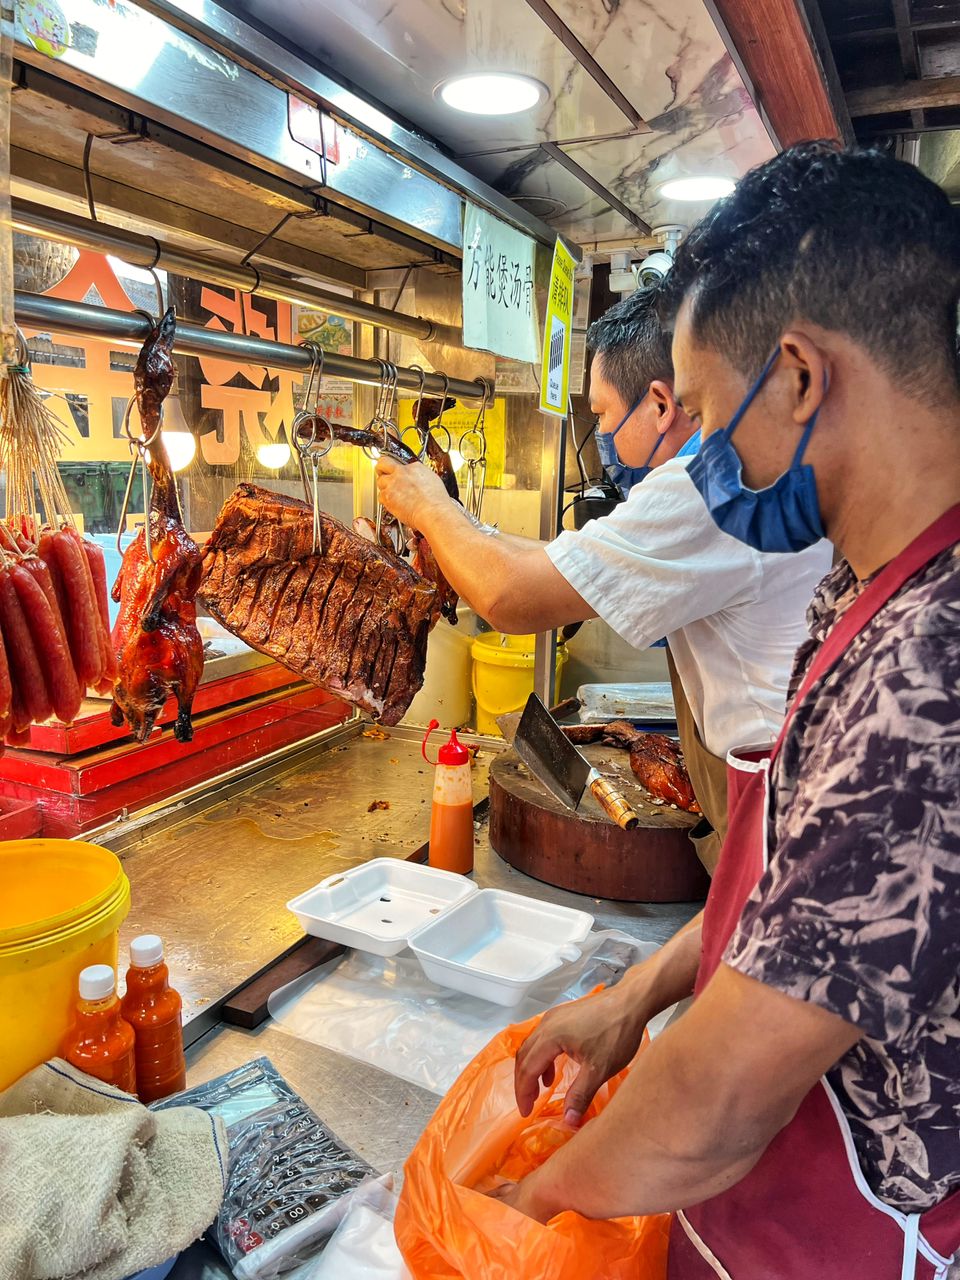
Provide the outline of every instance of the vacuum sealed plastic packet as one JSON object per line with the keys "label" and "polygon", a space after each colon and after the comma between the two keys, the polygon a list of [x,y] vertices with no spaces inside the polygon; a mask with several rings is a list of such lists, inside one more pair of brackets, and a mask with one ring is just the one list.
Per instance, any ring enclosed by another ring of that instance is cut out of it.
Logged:
{"label": "vacuum sealed plastic packet", "polygon": [[[514,1094],[514,1061],[518,1048],[539,1022],[539,1017],[503,1030],[476,1056],[441,1103],[404,1167],[404,1181],[395,1218],[396,1240],[414,1280],[586,1280],[665,1280],[669,1230],[669,1214],[595,1221],[564,1211],[544,1226],[485,1193],[507,1180],[516,1181],[534,1170],[574,1135],[563,1122],[564,1096],[576,1072],[576,1065],[561,1057],[554,1084],[542,1091],[530,1117],[519,1115]],[[628,1074],[629,1068],[601,1087],[586,1114],[586,1124],[604,1109]]]}
{"label": "vacuum sealed plastic packet", "polygon": [[224,1075],[153,1105],[152,1110],[189,1104],[221,1117],[226,1125],[229,1148],[229,1178],[221,1210],[209,1234],[238,1280],[273,1280],[313,1256],[346,1214],[354,1189],[378,1174],[326,1127],[266,1058],[260,1058]]}

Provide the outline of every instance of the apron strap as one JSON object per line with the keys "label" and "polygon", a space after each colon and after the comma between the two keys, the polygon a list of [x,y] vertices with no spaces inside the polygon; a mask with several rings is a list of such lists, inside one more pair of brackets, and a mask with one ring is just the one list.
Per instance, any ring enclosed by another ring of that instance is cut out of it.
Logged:
{"label": "apron strap", "polygon": [[917,1259],[919,1251],[920,1215],[915,1213],[907,1216],[904,1228],[904,1245],[901,1276],[901,1280],[915,1280]]}
{"label": "apron strap", "polygon": [[713,874],[727,827],[727,761],[710,752],[705,746],[684,689],[670,647],[668,643],[666,654],[675,707],[675,713],[682,750],[695,795],[705,819],[714,830],[699,842],[693,837],[698,854],[709,872]]}
{"label": "apron strap", "polygon": [[814,684],[829,673],[861,632],[905,583],[923,569],[942,552],[960,540],[960,503],[941,516],[881,570],[836,623],[816,653],[788,710],[771,757],[776,759],[794,714]]}

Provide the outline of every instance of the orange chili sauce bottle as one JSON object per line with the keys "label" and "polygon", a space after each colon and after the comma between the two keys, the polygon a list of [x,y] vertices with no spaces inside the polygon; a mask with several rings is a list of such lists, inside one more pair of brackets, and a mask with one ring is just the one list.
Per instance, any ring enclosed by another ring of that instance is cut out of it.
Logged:
{"label": "orange chili sauce bottle", "polygon": [[116,995],[116,978],[113,968],[107,965],[94,965],[84,969],[79,976],[79,999],[76,1006],[74,1024],[63,1043],[62,1056],[75,1067],[104,1082],[132,1094],[136,1092],[134,1042],[134,1030],[122,1016],[120,1002]]}

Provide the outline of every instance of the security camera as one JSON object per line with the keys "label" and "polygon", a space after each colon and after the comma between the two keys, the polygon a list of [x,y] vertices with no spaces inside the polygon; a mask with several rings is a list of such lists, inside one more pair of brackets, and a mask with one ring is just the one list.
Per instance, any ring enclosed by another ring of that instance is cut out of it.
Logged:
{"label": "security camera", "polygon": [[636,269],[638,284],[642,286],[650,286],[658,283],[666,276],[670,269],[673,261],[670,253],[663,251],[657,251],[650,254],[639,263]]}

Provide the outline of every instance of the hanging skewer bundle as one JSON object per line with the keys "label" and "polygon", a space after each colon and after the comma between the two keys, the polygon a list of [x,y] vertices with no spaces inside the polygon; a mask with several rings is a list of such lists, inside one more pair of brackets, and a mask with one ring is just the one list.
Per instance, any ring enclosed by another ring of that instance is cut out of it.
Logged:
{"label": "hanging skewer bundle", "polygon": [[67,724],[73,721],[88,689],[101,694],[112,689],[117,664],[110,641],[105,566],[102,550],[77,532],[57,462],[65,440],[61,425],[39,393],[30,375],[25,342],[18,332],[19,364],[5,366],[0,377],[0,465],[7,478],[5,517],[0,524],[0,734],[7,743],[22,744],[29,738],[29,724],[55,717]]}

